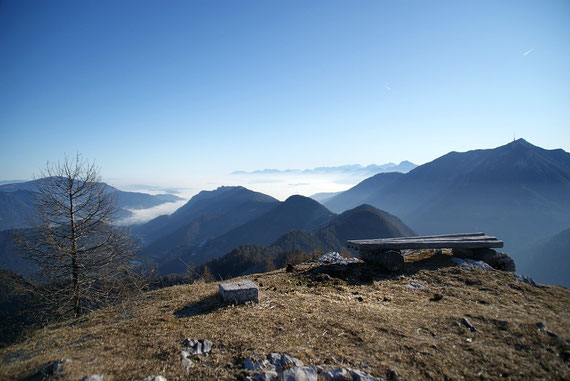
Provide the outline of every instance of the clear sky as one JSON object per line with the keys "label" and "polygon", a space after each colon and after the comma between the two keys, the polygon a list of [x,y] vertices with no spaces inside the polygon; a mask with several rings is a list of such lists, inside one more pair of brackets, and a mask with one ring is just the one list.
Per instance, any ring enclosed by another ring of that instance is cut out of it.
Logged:
{"label": "clear sky", "polygon": [[421,164],[448,152],[499,146],[519,136],[540,147],[570,149],[570,1],[478,1],[306,1],[141,1],[40,1],[0,0],[0,179],[28,179],[47,163],[78,152],[100,164],[103,177],[136,183],[165,184],[189,183],[194,178],[224,176],[236,170],[277,169],[411,161]]}

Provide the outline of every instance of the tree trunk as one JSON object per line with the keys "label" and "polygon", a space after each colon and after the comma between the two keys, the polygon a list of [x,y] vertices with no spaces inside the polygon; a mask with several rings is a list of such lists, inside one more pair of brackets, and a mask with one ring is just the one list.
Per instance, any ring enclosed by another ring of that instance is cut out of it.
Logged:
{"label": "tree trunk", "polygon": [[70,219],[71,237],[71,247],[72,269],[73,300],[74,312],[75,317],[78,317],[81,313],[81,307],[80,303],[81,299],[80,291],[79,278],[79,266],[78,262],[77,241],[75,222],[74,208],[73,189],[73,180],[69,186]]}

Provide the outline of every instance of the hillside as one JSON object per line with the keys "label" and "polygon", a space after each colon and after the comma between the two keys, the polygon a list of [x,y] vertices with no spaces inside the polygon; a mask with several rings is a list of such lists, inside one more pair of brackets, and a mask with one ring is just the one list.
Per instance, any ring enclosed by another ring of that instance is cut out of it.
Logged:
{"label": "hillside", "polygon": [[200,266],[196,266],[192,271],[193,275],[202,274],[206,267],[215,279],[226,279],[247,274],[270,271],[284,266],[289,263],[293,264],[316,258],[314,254],[336,251],[340,252],[345,251],[345,242],[349,239],[363,239],[373,237],[383,238],[407,236],[416,234],[400,220],[396,217],[368,205],[363,205],[354,209],[333,217],[325,226],[311,233],[295,230],[291,230],[277,239],[268,247],[256,245],[240,246],[221,257],[209,260]]}
{"label": "hillside", "polygon": [[276,240],[272,245],[286,251],[299,250],[310,252],[314,250],[329,251],[341,251],[348,239],[384,238],[416,235],[414,231],[406,225],[397,217],[368,205],[362,205],[333,217],[330,222],[314,232],[290,231]]}
{"label": "hillside", "polygon": [[160,216],[142,225],[134,227],[133,232],[141,236],[147,245],[166,237],[165,241],[175,242],[179,245],[190,245],[195,237],[188,239],[182,236],[184,231],[201,230],[202,226],[196,229],[195,224],[200,219],[209,221],[211,224],[213,219],[217,225],[205,230],[227,231],[256,217],[277,205],[278,201],[272,197],[239,186],[237,187],[220,187],[212,191],[202,191],[193,197],[184,205],[170,215]]}
{"label": "hillside", "polygon": [[505,250],[518,261],[523,261],[522,249],[535,240],[547,237],[570,225],[570,154],[562,150],[546,150],[520,139],[506,145],[493,149],[477,150],[460,153],[452,152],[426,164],[420,166],[405,174],[379,174],[328,200],[324,204],[336,213],[363,203],[367,203],[402,218],[411,227],[420,234],[452,233],[470,231],[484,231],[497,236],[505,241]]}
{"label": "hillside", "polygon": [[42,300],[28,291],[33,286],[21,277],[9,271],[4,270],[0,270],[0,322],[0,348],[7,344],[15,341],[34,325],[39,323],[43,316],[40,312]]}
{"label": "hillside", "polygon": [[525,249],[521,250],[521,254],[525,260],[518,265],[522,273],[532,273],[535,278],[541,282],[548,282],[551,284],[561,285],[570,288],[570,227],[550,237],[535,242]]}
{"label": "hillside", "polygon": [[276,207],[280,203],[275,199],[269,196],[240,187],[221,187],[213,191],[202,191],[171,215],[158,217],[142,225],[133,228],[133,232],[141,237],[146,246],[143,255],[165,263],[172,256],[179,252],[187,251],[194,247],[202,245],[209,239],[213,239],[233,229],[250,221]]}
{"label": "hillside", "polygon": [[9,270],[21,275],[30,276],[37,271],[37,267],[35,263],[25,258],[22,253],[18,248],[16,244],[15,237],[18,233],[18,230],[5,230],[0,232],[0,269],[5,270]]}
{"label": "hillside", "polygon": [[312,231],[329,221],[334,214],[312,199],[301,196],[291,196],[286,200],[258,217],[196,247],[175,253],[175,258],[160,267],[162,273],[177,272],[184,268],[180,263],[179,256],[186,263],[194,265],[200,264],[208,260],[222,256],[238,246],[247,245],[268,245],[286,232],[292,230]]}
{"label": "hillside", "polygon": [[28,218],[33,215],[33,197],[31,192],[24,190],[17,190],[13,192],[0,192],[0,231],[17,228],[20,228],[28,226],[29,222]]}
{"label": "hillside", "polygon": [[[22,342],[0,350],[0,379],[19,379],[37,377],[59,359],[72,359],[63,368],[63,379],[78,380],[87,375],[102,374],[106,381],[144,378],[153,375],[162,375],[168,379],[238,379],[255,373],[242,368],[246,357],[260,358],[272,352],[287,353],[300,359],[307,366],[324,365],[362,370],[374,376],[386,378],[394,373],[406,379],[569,379],[570,292],[562,287],[537,287],[516,281],[512,274],[499,271],[464,270],[452,263],[448,255],[440,254],[415,262],[409,257],[401,274],[391,275],[363,264],[344,265],[299,265],[293,273],[282,270],[247,277],[260,286],[260,304],[228,306],[218,301],[216,283],[201,283],[172,287],[149,292],[135,302],[94,312],[79,319],[55,324],[34,333]],[[213,343],[211,355],[191,357],[194,366],[185,371],[180,356],[185,338],[208,339]]]}

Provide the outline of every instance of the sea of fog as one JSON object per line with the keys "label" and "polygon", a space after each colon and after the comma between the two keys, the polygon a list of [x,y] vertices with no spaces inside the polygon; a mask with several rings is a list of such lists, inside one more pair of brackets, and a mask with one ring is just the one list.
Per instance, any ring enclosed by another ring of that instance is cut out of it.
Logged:
{"label": "sea of fog", "polygon": [[177,202],[167,203],[151,208],[139,210],[130,210],[133,215],[120,221],[121,224],[136,224],[146,222],[158,216],[171,214],[183,205],[193,196],[204,190],[213,190],[221,186],[242,186],[254,191],[264,193],[282,201],[292,195],[312,196],[317,193],[330,192],[340,192],[350,188],[370,176],[366,174],[342,173],[326,174],[277,172],[261,173],[239,173],[222,176],[204,176],[185,179],[157,184],[131,184],[119,181],[112,181],[111,184],[121,190],[154,194],[168,193],[176,195],[184,199]]}

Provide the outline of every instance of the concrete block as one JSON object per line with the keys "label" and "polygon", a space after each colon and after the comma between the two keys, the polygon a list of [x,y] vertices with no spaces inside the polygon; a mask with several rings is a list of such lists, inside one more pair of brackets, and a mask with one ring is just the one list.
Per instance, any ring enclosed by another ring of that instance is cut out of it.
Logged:
{"label": "concrete block", "polygon": [[219,292],[221,296],[224,301],[233,303],[237,304],[244,303],[248,301],[259,302],[258,287],[253,282],[248,280],[236,282],[230,283],[223,283],[219,285]]}

